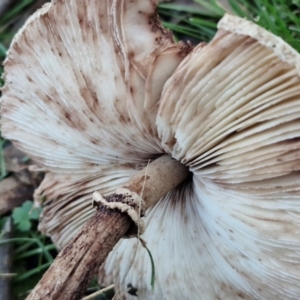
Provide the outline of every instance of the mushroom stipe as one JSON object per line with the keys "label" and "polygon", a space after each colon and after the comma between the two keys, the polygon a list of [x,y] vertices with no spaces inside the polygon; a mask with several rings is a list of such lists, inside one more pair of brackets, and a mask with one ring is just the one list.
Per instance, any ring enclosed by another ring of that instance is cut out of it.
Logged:
{"label": "mushroom stipe", "polygon": [[[27,298],[27,300],[42,299],[79,299],[87,289],[89,283],[96,274],[98,269],[114,246],[121,238],[127,235],[136,236],[138,231],[134,227],[139,226],[139,216],[140,210],[137,202],[129,205],[127,199],[136,198],[137,193],[142,193],[143,200],[148,207],[153,205],[166,194],[187,178],[189,174],[188,168],[183,165],[169,156],[164,155],[152,162],[138,173],[115,194],[108,196],[104,203],[101,195],[96,193],[94,199],[93,206],[96,201],[97,213],[87,222],[68,245],[59,254],[51,266],[46,272],[43,277]],[[151,254],[146,246],[145,241],[140,241],[151,257]],[[128,207],[135,211],[134,215],[128,208]]]}

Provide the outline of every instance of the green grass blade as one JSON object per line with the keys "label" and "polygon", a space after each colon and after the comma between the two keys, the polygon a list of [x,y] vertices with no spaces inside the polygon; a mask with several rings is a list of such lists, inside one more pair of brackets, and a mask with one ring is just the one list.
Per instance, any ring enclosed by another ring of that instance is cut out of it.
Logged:
{"label": "green grass blade", "polygon": [[206,27],[210,28],[217,29],[217,24],[214,22],[203,19],[197,18],[193,17],[195,18],[189,18],[189,20],[193,25],[197,25],[202,27]]}
{"label": "green grass blade", "polygon": [[21,245],[22,246],[17,247],[14,251],[14,255],[16,256],[20,253],[22,253],[32,246],[33,245],[35,244],[35,241],[30,241],[26,243]]}
{"label": "green grass blade", "polygon": [[0,245],[2,245],[8,243],[21,242],[25,242],[32,241],[36,242],[36,240],[32,238],[12,238],[10,239],[0,240]]}
{"label": "green grass blade", "polygon": [[[36,239],[36,242],[41,249],[42,251],[43,256],[46,258],[48,262],[53,262],[53,258],[51,254],[48,250],[47,248],[37,235],[38,234],[32,233],[32,237]],[[42,259],[41,256],[40,259]]]}
{"label": "green grass blade", "polygon": [[187,26],[177,25],[167,22],[163,22],[164,27],[169,29],[175,32],[177,32],[188,36],[193,37],[197,39],[199,39],[200,34],[199,34],[198,30],[191,28]]}
{"label": "green grass blade", "polygon": [[209,0],[211,1],[203,0],[194,0],[195,2],[199,4],[207,10],[207,15],[208,15],[212,17],[221,17],[224,13],[223,7],[222,9],[215,0]]}
{"label": "green grass blade", "polygon": [[147,246],[145,241],[143,239],[139,238],[140,241],[142,245],[146,250],[149,256],[151,264],[151,285],[152,289],[154,289],[155,281],[155,266],[152,254],[151,253]]}
{"label": "green grass blade", "polygon": [[[47,251],[56,250],[56,246],[53,244],[50,245],[47,245],[42,248],[40,248],[42,247],[31,250],[30,250],[24,253],[14,257],[15,261],[28,257],[36,255],[44,254],[45,249]],[[53,258],[52,259],[53,261]]]}
{"label": "green grass blade", "polygon": [[205,14],[202,9],[198,9],[194,7],[184,5],[180,5],[168,3],[160,3],[158,7],[159,9],[163,9],[171,11],[171,14],[174,14],[174,11],[180,12],[184,12],[194,14],[201,14],[199,15]]}
{"label": "green grass blade", "polygon": [[228,0],[230,6],[234,14],[238,16],[248,18],[249,20],[249,16],[246,12],[244,7],[243,9],[240,4],[235,0]]}
{"label": "green grass blade", "polygon": [[22,274],[17,276],[14,281],[16,283],[26,280],[30,277],[38,273],[43,271],[48,268],[51,264],[51,262],[48,262],[40,266],[30,270]]}

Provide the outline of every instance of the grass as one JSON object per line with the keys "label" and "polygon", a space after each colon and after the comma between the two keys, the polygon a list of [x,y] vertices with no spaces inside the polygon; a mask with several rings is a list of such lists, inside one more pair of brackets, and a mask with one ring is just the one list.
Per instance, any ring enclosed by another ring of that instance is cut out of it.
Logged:
{"label": "grass", "polygon": [[13,281],[13,285],[14,299],[24,299],[28,292],[33,288],[44,272],[51,264],[57,252],[55,246],[49,239],[38,232],[37,227],[40,210],[33,208],[33,204],[32,201],[26,201],[22,206],[14,209],[10,216],[2,217],[0,220],[0,229],[4,224],[8,218],[12,218],[14,227],[14,234],[15,238],[7,239],[0,236],[0,246],[9,243],[13,243],[14,247],[13,260],[14,260]]}
{"label": "grass", "polygon": [[[181,5],[177,5],[170,3],[161,4],[159,10],[160,14],[169,21],[164,21],[164,25],[182,37],[182,35],[190,37],[199,41],[210,41],[216,33],[217,27],[217,23],[226,11],[247,19],[252,21],[272,32],[283,39],[300,53],[300,2],[297,0],[292,1],[280,0],[255,0],[251,1],[241,0],[228,0],[229,5],[225,8],[220,6],[216,0],[194,0],[199,4],[199,8],[189,7]],[[205,8],[201,10],[200,5]]]}
{"label": "grass", "polygon": [[[254,0],[250,1],[240,0],[228,0],[227,8],[219,6],[217,0],[195,0],[194,6],[169,3],[161,3],[158,10],[163,20],[164,26],[172,30],[177,39],[189,39],[194,43],[211,40],[217,29],[217,23],[226,11],[251,20],[279,36],[300,52],[300,5],[298,0],[291,1],[281,0]],[[4,243],[14,243],[14,259],[15,267],[13,272],[17,274],[14,278],[14,299],[24,299],[29,290],[34,286],[51,263],[56,255],[56,249],[49,239],[39,233],[37,229],[37,220],[39,212],[35,212],[33,218],[32,202],[28,201],[21,207],[14,210],[11,215],[13,219],[15,228],[14,239],[4,240],[0,235],[0,246]],[[0,62],[4,61],[10,43],[24,14],[28,14],[28,10],[36,4],[36,0],[18,0],[4,15],[0,16]],[[3,149],[6,141],[0,137],[0,181],[8,175],[4,164]],[[94,293],[99,287],[94,282],[88,290]],[[9,216],[0,217],[0,228],[6,220]],[[111,297],[107,295],[103,295],[96,299],[107,299]],[[1,65],[0,73],[4,70]],[[0,84],[4,84],[3,79]]]}

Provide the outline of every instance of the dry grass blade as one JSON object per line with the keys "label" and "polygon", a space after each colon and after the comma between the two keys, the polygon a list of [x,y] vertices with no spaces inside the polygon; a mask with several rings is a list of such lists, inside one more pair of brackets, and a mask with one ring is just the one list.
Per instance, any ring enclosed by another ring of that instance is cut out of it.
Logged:
{"label": "dry grass blade", "polygon": [[111,285],[110,285],[90,295],[83,298],[81,299],[84,300],[92,300],[96,298],[98,296],[104,293],[109,290],[114,288],[115,285],[113,284]]}

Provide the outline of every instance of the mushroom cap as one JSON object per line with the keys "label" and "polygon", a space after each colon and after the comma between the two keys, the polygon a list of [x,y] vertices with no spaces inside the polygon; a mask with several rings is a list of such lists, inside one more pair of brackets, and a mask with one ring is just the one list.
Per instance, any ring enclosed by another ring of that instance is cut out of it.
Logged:
{"label": "mushroom cap", "polygon": [[[300,295],[300,248],[299,233],[300,213],[299,176],[300,138],[299,121],[300,99],[299,54],[281,40],[251,22],[227,14],[220,22],[217,36],[206,46],[197,46],[189,53],[189,47],[174,43],[170,34],[162,28],[155,13],[156,2],[143,0],[135,1],[113,0],[101,1],[57,0],[46,6],[32,17],[14,40],[5,63],[6,81],[2,101],[2,132],[48,171],[45,178],[35,195],[36,201],[46,196],[46,204],[41,227],[62,247],[92,214],[91,193],[96,190],[105,195],[111,193],[125,182],[150,160],[165,152],[190,167],[193,177],[171,191],[145,214],[146,230],[142,237],[150,250],[155,263],[155,286],[151,287],[151,265],[148,253],[136,239],[122,240],[115,247],[100,270],[99,277],[103,282],[114,282],[119,292],[125,291],[130,285],[136,288],[139,299],[297,299]],[[127,293],[126,299],[138,298]]]}
{"label": "mushroom cap", "polygon": [[111,193],[152,159],[163,153],[155,124],[158,104],[164,83],[192,47],[183,43],[174,43],[172,34],[162,27],[155,11],[156,1],[93,1],[61,0],[46,4],[30,18],[14,39],[5,62],[5,78],[6,84],[3,90],[1,110],[3,135],[31,157],[48,172],[40,187],[35,192],[36,205],[46,198],[44,213],[40,228],[52,237],[59,246],[66,244],[81,225],[91,216],[90,201],[92,193],[97,189],[104,195]]}
{"label": "mushroom cap", "polygon": [[[129,284],[136,288],[140,299],[298,299],[300,295],[298,282],[300,277],[299,234],[300,209],[299,178],[299,121],[300,99],[299,54],[280,39],[248,21],[227,14],[220,22],[217,35],[207,46],[194,49],[181,63],[164,86],[157,117],[158,134],[165,151],[188,166],[193,174],[193,179],[170,193],[148,212],[146,219],[146,230],[143,237],[147,242],[156,266],[156,279],[153,291],[150,284],[151,272],[148,254],[139,243],[133,240],[122,240],[108,257],[106,265],[100,270],[100,280],[118,282],[120,291],[124,291]],[[141,278],[148,278],[148,282],[141,282]],[[136,299],[133,295],[126,299]]]}

